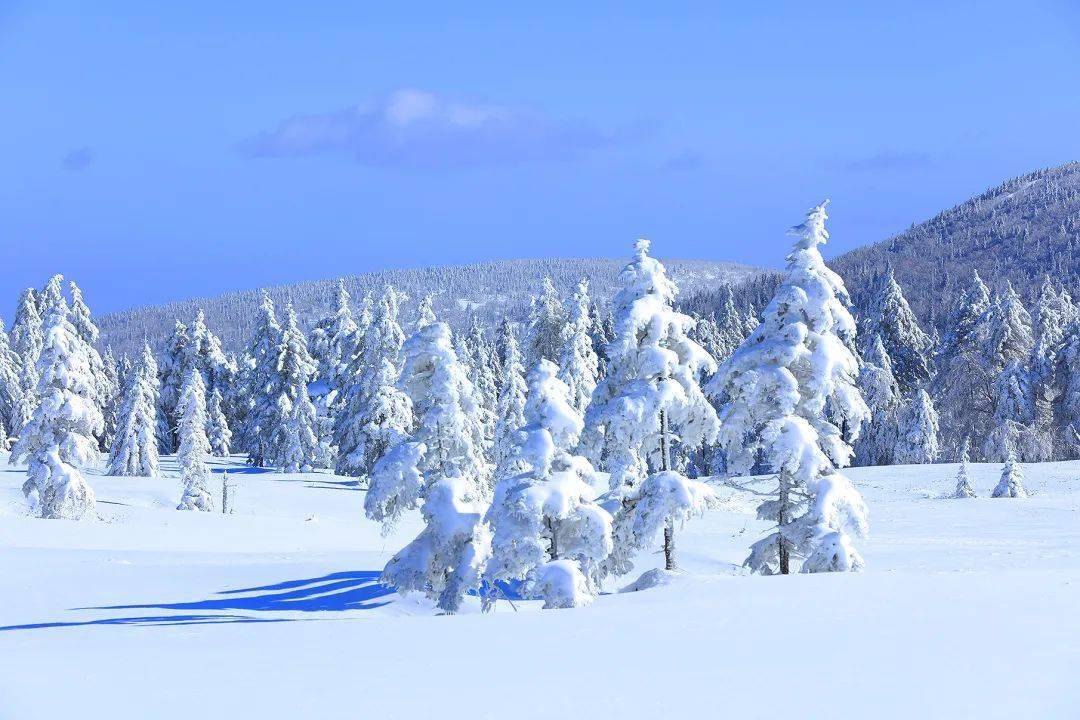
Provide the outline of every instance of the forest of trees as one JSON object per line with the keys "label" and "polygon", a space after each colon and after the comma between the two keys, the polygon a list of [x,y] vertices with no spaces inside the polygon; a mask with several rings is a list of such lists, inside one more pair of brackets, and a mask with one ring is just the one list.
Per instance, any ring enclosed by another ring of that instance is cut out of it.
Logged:
{"label": "forest of trees", "polygon": [[360,479],[367,518],[390,527],[408,511],[419,509],[426,528],[387,564],[382,581],[402,591],[424,590],[447,612],[455,612],[467,591],[479,590],[490,607],[505,581],[522,581],[525,593],[554,608],[587,604],[605,578],[630,572],[635,554],[658,543],[669,571],[677,566],[677,529],[716,502],[716,480],[763,497],[759,513],[775,530],[754,544],[746,565],[761,574],[858,570],[864,565],[855,543],[867,531],[867,508],[840,470],[853,463],[880,465],[962,459],[955,495],[968,498],[967,459],[1006,462],[996,497],[1023,497],[1022,463],[1080,456],[1080,314],[1067,289],[1047,275],[1029,302],[1007,282],[993,293],[974,271],[955,296],[941,326],[923,327],[889,264],[867,279],[854,305],[843,280],[823,260],[827,215],[822,204],[797,227],[785,270],[679,300],[679,288],[641,239],[608,301],[595,299],[585,277],[565,292],[548,279],[540,283],[523,323],[506,316],[497,326],[477,314],[454,328],[439,317],[432,294],[408,298],[392,284],[355,299],[344,280],[328,291],[325,312],[304,328],[293,305],[262,293],[244,350],[228,351],[200,312],[176,324],[157,355],[145,342],[135,356],[100,347],[99,331],[78,286],[55,275],[42,289],[23,291],[10,333],[0,331],[0,438],[29,469],[24,491],[33,513],[44,518],[93,517],[95,499],[81,469],[105,456],[110,475],[157,476],[160,454],[177,454],[181,471],[178,510],[212,511],[207,457],[243,452],[251,463],[291,474],[328,470]]}

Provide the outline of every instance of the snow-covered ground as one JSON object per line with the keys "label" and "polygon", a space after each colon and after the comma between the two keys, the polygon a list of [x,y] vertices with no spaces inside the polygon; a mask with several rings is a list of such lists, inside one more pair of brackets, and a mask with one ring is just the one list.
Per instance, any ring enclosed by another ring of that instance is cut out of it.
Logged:
{"label": "snow-covered ground", "polygon": [[[1080,710],[1080,462],[1027,466],[1028,500],[990,500],[999,466],[972,465],[978,500],[938,499],[953,487],[955,464],[851,470],[872,511],[872,537],[859,544],[870,568],[861,574],[772,577],[747,576],[737,567],[763,526],[752,516],[750,499],[729,493],[725,507],[689,525],[677,536],[683,574],[668,585],[637,593],[605,595],[585,609],[543,611],[533,602],[502,603],[495,615],[481,615],[474,601],[460,616],[436,616],[424,598],[400,598],[376,584],[383,563],[419,529],[416,516],[385,538],[362,514],[362,494],[350,480],[327,475],[246,474],[239,460],[215,463],[234,467],[236,515],[176,512],[177,480],[89,477],[99,501],[100,522],[45,521],[24,517],[19,467],[0,473],[0,718],[470,718],[1077,718]],[[661,555],[646,555],[620,587],[662,562]]]}

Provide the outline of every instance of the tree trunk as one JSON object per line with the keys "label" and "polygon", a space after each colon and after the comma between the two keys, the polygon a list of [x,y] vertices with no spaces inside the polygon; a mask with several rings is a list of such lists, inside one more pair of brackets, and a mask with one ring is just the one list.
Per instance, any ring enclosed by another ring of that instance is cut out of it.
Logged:
{"label": "tree trunk", "polygon": [[782,471],[779,478],[780,485],[778,519],[778,549],[780,573],[785,575],[790,573],[790,554],[788,546],[784,538],[783,533],[784,526],[787,522],[787,510],[790,499],[788,481],[784,473]]}
{"label": "tree trunk", "polygon": [[[675,559],[674,528],[673,522],[669,519],[664,529],[664,545],[665,569],[670,571],[676,569]],[[661,409],[660,414],[661,444],[661,471],[668,471],[670,467],[670,454],[668,436],[667,416],[665,411]]]}

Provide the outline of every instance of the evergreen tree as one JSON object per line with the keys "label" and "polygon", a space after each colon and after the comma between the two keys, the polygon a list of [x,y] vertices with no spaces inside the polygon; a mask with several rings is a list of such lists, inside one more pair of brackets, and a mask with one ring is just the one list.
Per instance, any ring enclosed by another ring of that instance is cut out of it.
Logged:
{"label": "evergreen tree", "polygon": [[587,407],[598,381],[599,371],[599,360],[594,350],[590,333],[591,320],[589,315],[590,301],[588,293],[588,282],[583,279],[579,283],[568,309],[568,321],[566,325],[559,369],[559,378],[568,386],[572,405],[577,412],[583,413]]}
{"label": "evergreen tree", "polygon": [[305,337],[299,329],[295,312],[290,302],[286,309],[286,323],[277,349],[274,370],[269,386],[276,395],[274,409],[265,428],[261,428],[268,453],[263,461],[287,473],[310,472],[319,462],[320,447],[315,430],[316,414],[308,393],[307,384],[316,370],[307,349]]}
{"label": "evergreen tree", "polygon": [[399,321],[400,296],[392,286],[386,286],[365,337],[364,356],[369,364],[353,377],[345,389],[345,397],[335,430],[338,453],[335,472],[342,475],[363,476],[371,473],[377,460],[411,432],[413,422],[411,401],[395,384],[400,371],[401,353],[404,337]]}
{"label": "evergreen tree", "polygon": [[897,444],[893,454],[895,462],[901,464],[927,464],[935,461],[939,451],[938,441],[939,425],[939,418],[928,393],[922,389],[917,389],[901,417]]}
{"label": "evergreen tree", "polygon": [[345,286],[344,280],[338,280],[335,300],[335,309],[332,322],[328,329],[329,348],[327,365],[329,374],[326,379],[330,382],[332,387],[340,392],[345,388],[349,380],[343,373],[349,368],[362,340],[360,329],[355,320],[350,305],[350,296]]}
{"label": "evergreen tree", "polygon": [[525,408],[528,389],[524,377],[524,370],[521,355],[515,333],[509,323],[502,325],[502,343],[504,355],[504,381],[500,390],[497,402],[497,415],[494,438],[494,449],[493,453],[496,467],[496,477],[506,477],[525,470],[516,454],[518,430],[525,425]]}
{"label": "evergreen tree", "polygon": [[177,510],[214,511],[214,502],[209,489],[211,473],[206,463],[211,448],[206,434],[207,418],[205,396],[205,386],[201,372],[193,366],[188,372],[181,390],[179,405],[180,417],[178,458],[180,466],[183,491]]}
{"label": "evergreen tree", "polygon": [[[21,408],[23,401],[23,389],[20,376],[20,361],[11,348],[3,320],[0,318],[0,426],[4,431],[4,439],[5,443],[9,433],[16,434],[21,430],[22,424]],[[1,448],[6,449],[6,444]]]}
{"label": "evergreen tree", "polygon": [[966,438],[961,447],[960,462],[956,478],[956,487],[953,497],[957,499],[962,499],[975,498],[976,494],[970,480],[968,465],[969,460],[968,455],[968,443]]}
{"label": "evergreen tree", "polygon": [[43,323],[38,306],[36,292],[31,288],[27,288],[20,296],[10,337],[12,350],[19,361],[20,399],[14,411],[12,419],[12,432],[18,434],[22,428],[30,419],[37,404],[36,392],[38,383],[37,365],[43,344]]}
{"label": "evergreen tree", "polygon": [[566,319],[561,301],[550,277],[545,276],[540,295],[533,298],[527,335],[528,351],[527,359],[532,365],[544,358],[556,363],[559,358]]}
{"label": "evergreen tree", "polygon": [[207,436],[210,446],[210,451],[214,456],[223,457],[230,455],[232,434],[222,407],[222,395],[216,387],[211,393],[207,413]]}
{"label": "evergreen tree", "polygon": [[187,325],[176,319],[172,335],[167,342],[162,362],[159,367],[160,377],[160,407],[158,433],[160,451],[167,454],[174,452],[178,446],[179,410],[180,391],[190,365],[190,347],[191,341]]}
{"label": "evergreen tree", "polygon": [[244,372],[245,397],[241,398],[241,404],[247,408],[240,438],[242,449],[249,454],[249,462],[254,465],[265,465],[270,455],[269,441],[274,416],[278,411],[279,386],[278,353],[282,338],[282,329],[277,319],[273,302],[265,290],[262,295],[255,335],[250,346]]}
{"label": "evergreen tree", "polygon": [[870,411],[870,418],[863,426],[855,447],[858,464],[871,466],[892,464],[898,438],[898,425],[901,402],[900,389],[892,371],[892,363],[879,336],[875,336],[864,356],[859,375],[858,386]]}
{"label": "evergreen tree", "polygon": [[[586,414],[586,424],[592,432],[582,438],[583,448],[609,473],[612,495],[622,501],[616,518],[614,573],[622,573],[630,570],[630,551],[637,548],[627,527],[634,523],[636,504],[654,505],[646,494],[654,490],[666,493],[667,488],[653,482],[639,488],[651,467],[663,472],[675,469],[670,463],[674,452],[685,458],[716,438],[718,422],[715,411],[698,386],[701,375],[716,370],[715,361],[688,336],[694,320],[672,309],[678,290],[661,263],[648,255],[649,241],[642,239],[635,243],[636,258],[619,274],[621,287],[615,297],[615,337],[608,346],[609,372],[596,388]],[[664,546],[668,569],[674,569],[674,521],[664,528]]]}
{"label": "evergreen tree", "polygon": [[96,508],[95,496],[78,468],[95,459],[97,444],[95,436],[101,432],[103,421],[95,400],[95,390],[87,347],[70,321],[66,303],[56,288],[49,298],[42,348],[37,367],[39,402],[12,452],[12,459],[26,458],[28,462],[28,479],[22,489],[41,518],[80,519],[93,516]]}
{"label": "evergreen tree", "polygon": [[861,336],[873,342],[879,337],[891,362],[893,374],[903,395],[910,395],[930,379],[929,358],[932,347],[930,339],[921,329],[896,280],[891,265],[880,278],[871,296],[871,304],[866,310],[860,330]]}
{"label": "evergreen tree", "polygon": [[129,373],[123,395],[123,400],[118,419],[118,430],[111,449],[107,474],[118,476],[143,476],[150,477],[158,475],[158,450],[156,436],[159,386],[157,365],[148,345],[144,345],[139,365]]}
{"label": "evergreen tree", "polygon": [[545,608],[570,607],[592,601],[592,579],[598,576],[601,562],[612,552],[612,516],[598,505],[593,487],[595,472],[588,460],[573,453],[584,424],[578,410],[573,406],[568,386],[557,377],[558,367],[543,359],[530,374],[528,400],[525,412],[528,422],[521,430],[515,450],[527,470],[500,479],[486,519],[493,531],[492,554],[484,574],[489,584],[511,580],[526,581],[525,593],[545,600]]}
{"label": "evergreen tree", "polygon": [[[84,300],[81,290],[74,281],[69,281],[69,287],[72,299],[69,311],[69,317],[78,337],[85,344],[87,356],[91,365],[91,373],[94,383],[94,401],[104,418],[106,406],[114,391],[106,374],[103,361],[96,348],[96,344],[100,333],[92,318],[91,312]],[[99,449],[104,451],[109,447],[105,433],[105,425],[98,437]]]}
{"label": "evergreen tree", "polygon": [[856,328],[848,309],[848,296],[840,277],[826,267],[819,248],[827,239],[825,204],[811,210],[805,222],[790,231],[798,239],[787,259],[786,273],[758,327],[720,369],[710,384],[710,392],[729,398],[721,410],[720,444],[726,453],[731,475],[747,475],[756,464],[775,473],[771,497],[758,508],[759,518],[776,523],[776,531],[754,544],[745,565],[762,574],[789,573],[791,557],[803,558],[802,572],[859,570],[865,564],[851,542],[850,535],[864,536],[868,525],[865,505],[859,493],[838,470],[848,465],[853,453],[836,422],[843,423],[854,438],[870,414],[855,384],[858,362],[850,349]]}
{"label": "evergreen tree", "polygon": [[102,386],[105,393],[104,400],[102,404],[103,418],[103,441],[107,447],[112,448],[117,433],[119,420],[118,415],[123,403],[123,388],[120,378],[119,365],[110,346],[102,358],[103,378]]}
{"label": "evergreen tree", "polygon": [[992,493],[992,498],[1027,498],[1027,493],[1023,485],[1024,478],[1022,467],[1011,450],[1007,456],[999,482]]}

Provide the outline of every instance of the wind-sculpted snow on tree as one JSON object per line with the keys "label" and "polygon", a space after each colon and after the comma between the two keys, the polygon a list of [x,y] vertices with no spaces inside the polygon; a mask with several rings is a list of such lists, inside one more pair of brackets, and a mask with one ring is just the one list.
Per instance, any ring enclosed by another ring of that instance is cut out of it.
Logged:
{"label": "wind-sculpted snow on tree", "polygon": [[934,462],[937,458],[939,450],[938,440],[939,426],[939,418],[928,392],[919,388],[900,416],[897,444],[893,454],[893,462],[901,464],[926,464]]}
{"label": "wind-sculpted snow on tree", "polygon": [[856,328],[848,309],[848,296],[840,277],[826,267],[818,247],[828,239],[824,203],[810,211],[805,222],[790,231],[797,239],[787,261],[785,276],[756,329],[720,369],[710,384],[710,392],[728,397],[721,411],[720,444],[726,453],[731,475],[745,475],[758,465],[774,473],[769,499],[758,507],[759,518],[776,523],[776,530],[753,545],[746,564],[752,571],[768,574],[790,572],[792,556],[802,560],[802,572],[861,570],[864,564],[849,537],[865,535],[868,527],[866,506],[858,492],[838,470],[848,465],[853,454],[836,422],[846,424],[849,435],[855,437],[870,414],[855,384],[859,364],[850,349]]}
{"label": "wind-sculpted snow on tree", "polygon": [[[622,287],[614,298],[614,338],[607,347],[608,373],[595,389],[585,420],[588,431],[582,438],[582,446],[592,460],[610,473],[611,496],[621,501],[621,509],[616,513],[615,552],[611,568],[618,573],[630,570],[629,552],[637,547],[634,534],[626,528],[634,522],[634,508],[652,489],[666,493],[667,489],[656,483],[639,487],[651,470],[670,471],[672,455],[678,451],[684,458],[715,439],[719,425],[715,411],[698,386],[701,375],[716,370],[715,362],[702,347],[688,337],[695,321],[672,308],[678,291],[660,262],[648,255],[649,241],[641,239],[635,243],[636,258],[621,272]],[[665,556],[670,570],[674,565],[674,521],[664,529]]]}
{"label": "wind-sculpted snow on tree", "polygon": [[[592,581],[599,575],[600,565],[612,551],[611,515],[597,504],[593,487],[595,472],[588,460],[573,453],[584,423],[572,404],[568,386],[557,377],[558,367],[543,359],[530,374],[528,400],[525,411],[527,422],[517,435],[516,454],[527,470],[499,479],[487,520],[493,531],[492,555],[484,575],[490,586],[499,581],[522,580],[526,595],[545,599],[545,608],[571,607],[592,601]],[[486,603],[489,607],[493,598],[488,596]]]}
{"label": "wind-sculpted snow on tree", "polygon": [[438,607],[448,613],[456,612],[466,592],[477,587],[490,544],[489,532],[482,520],[490,495],[490,469],[482,455],[483,429],[478,419],[475,390],[455,352],[449,328],[444,323],[434,322],[421,326],[404,345],[405,362],[399,385],[412,400],[417,426],[410,440],[393,447],[375,466],[364,508],[368,518],[384,523],[384,527],[423,499],[422,513],[426,528],[387,564],[381,581],[403,593],[420,590],[437,601]]}
{"label": "wind-sculpted snow on tree", "polygon": [[588,292],[588,282],[583,278],[568,306],[568,320],[565,329],[559,369],[559,377],[568,387],[572,404],[577,411],[583,413],[587,407],[598,381],[599,371],[599,359],[594,349],[590,333],[591,319],[589,315],[590,302]]}
{"label": "wind-sculpted snow on tree", "polygon": [[205,385],[199,368],[191,367],[181,389],[179,404],[180,417],[178,458],[181,471],[182,495],[177,510],[214,511],[213,498],[209,490],[211,473],[206,463],[211,448],[206,433],[207,418],[205,396]]}
{"label": "wind-sculpted snow on tree", "polygon": [[12,459],[26,458],[28,462],[28,478],[23,488],[32,508],[42,518],[81,519],[94,516],[96,507],[94,494],[78,468],[96,458],[98,436],[103,426],[103,420],[96,402],[94,381],[87,347],[68,318],[69,311],[63,297],[57,292],[50,302],[37,369],[38,382],[37,391],[38,404],[12,452]]}
{"label": "wind-sculpted snow on tree", "polygon": [[1010,451],[1007,456],[999,482],[992,493],[992,498],[1027,498],[1027,493],[1023,484],[1024,479],[1022,467],[1016,458],[1014,453]]}
{"label": "wind-sculpted snow on tree", "polygon": [[118,418],[118,428],[110,454],[107,474],[119,476],[139,476],[152,477],[158,474],[158,450],[156,434],[158,405],[158,371],[156,362],[148,345],[144,345],[139,365],[129,373]]}

